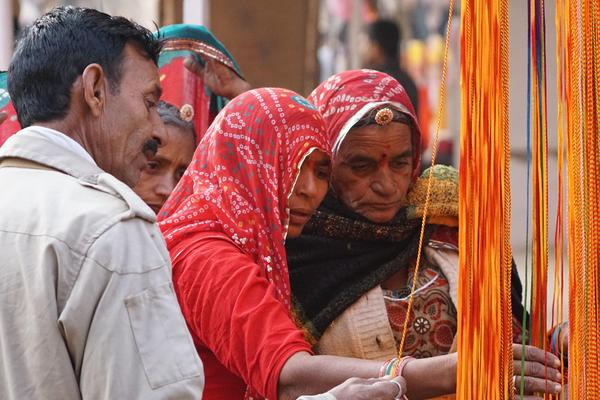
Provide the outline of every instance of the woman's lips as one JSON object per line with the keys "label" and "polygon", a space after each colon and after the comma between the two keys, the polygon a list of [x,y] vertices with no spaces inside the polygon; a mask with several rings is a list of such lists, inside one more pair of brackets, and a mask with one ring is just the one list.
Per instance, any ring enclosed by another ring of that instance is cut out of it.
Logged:
{"label": "woman's lips", "polygon": [[362,208],[369,208],[374,209],[380,211],[384,211],[397,207],[402,203],[398,202],[391,202],[389,203],[368,203],[362,204]]}
{"label": "woman's lips", "polygon": [[310,210],[303,210],[296,209],[294,210],[290,210],[290,224],[297,225],[302,225],[306,223],[311,218],[314,213],[314,211]]}

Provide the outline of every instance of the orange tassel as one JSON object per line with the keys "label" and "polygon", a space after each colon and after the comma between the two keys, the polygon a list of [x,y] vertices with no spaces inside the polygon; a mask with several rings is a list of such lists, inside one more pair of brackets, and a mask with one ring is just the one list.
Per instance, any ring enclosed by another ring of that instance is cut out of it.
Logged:
{"label": "orange tassel", "polygon": [[493,399],[509,399],[513,394],[512,316],[510,290],[512,258],[510,244],[510,208],[508,82],[508,0],[462,0],[461,53],[461,149],[459,183],[460,193],[459,220],[459,273],[461,277],[459,286],[457,398],[466,400]]}

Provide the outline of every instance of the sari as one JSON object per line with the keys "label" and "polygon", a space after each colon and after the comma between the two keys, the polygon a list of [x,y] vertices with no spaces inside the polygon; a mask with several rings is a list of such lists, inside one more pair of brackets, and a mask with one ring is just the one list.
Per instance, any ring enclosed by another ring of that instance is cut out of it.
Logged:
{"label": "sari", "polygon": [[310,347],[292,319],[290,307],[290,288],[284,244],[289,218],[287,203],[303,161],[314,149],[329,153],[323,118],[304,98],[288,90],[267,88],[249,91],[233,99],[216,118],[197,148],[193,160],[159,214],[158,219],[170,253],[173,267],[173,280],[181,307],[204,365],[206,374],[205,399],[251,398],[276,398],[279,373],[290,356],[300,351],[310,352]]}

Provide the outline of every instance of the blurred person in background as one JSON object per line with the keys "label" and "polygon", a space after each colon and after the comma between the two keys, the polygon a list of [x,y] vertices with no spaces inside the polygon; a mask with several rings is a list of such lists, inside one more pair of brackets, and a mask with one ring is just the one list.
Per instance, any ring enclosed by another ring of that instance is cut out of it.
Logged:
{"label": "blurred person in background", "polygon": [[368,25],[366,31],[367,33],[366,38],[363,42],[361,51],[364,67],[387,73],[398,81],[405,89],[413,105],[415,105],[415,111],[418,116],[418,91],[414,81],[407,72],[402,69],[399,62],[400,56],[399,52],[401,41],[401,35],[397,24],[390,20],[384,20],[380,19]]}
{"label": "blurred person in background", "polygon": [[154,35],[163,41],[163,47],[158,60],[159,72],[163,91],[161,99],[175,106],[180,110],[182,118],[193,123],[197,134],[197,143],[217,114],[229,100],[250,89],[248,82],[243,78],[240,68],[231,54],[219,40],[207,29],[201,25],[181,24],[163,26]]}

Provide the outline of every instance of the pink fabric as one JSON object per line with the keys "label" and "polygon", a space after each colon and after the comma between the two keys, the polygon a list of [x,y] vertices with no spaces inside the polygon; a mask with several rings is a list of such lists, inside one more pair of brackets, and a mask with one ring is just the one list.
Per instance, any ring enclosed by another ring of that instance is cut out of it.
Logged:
{"label": "pink fabric", "polygon": [[411,118],[414,124],[413,135],[413,181],[420,175],[421,135],[420,129],[413,106],[406,92],[399,82],[387,74],[373,70],[363,69],[342,72],[332,76],[320,84],[310,95],[308,100],[318,108],[325,120],[329,136],[330,144],[332,148],[349,120],[366,107],[375,103],[388,103],[393,107],[403,112]]}

